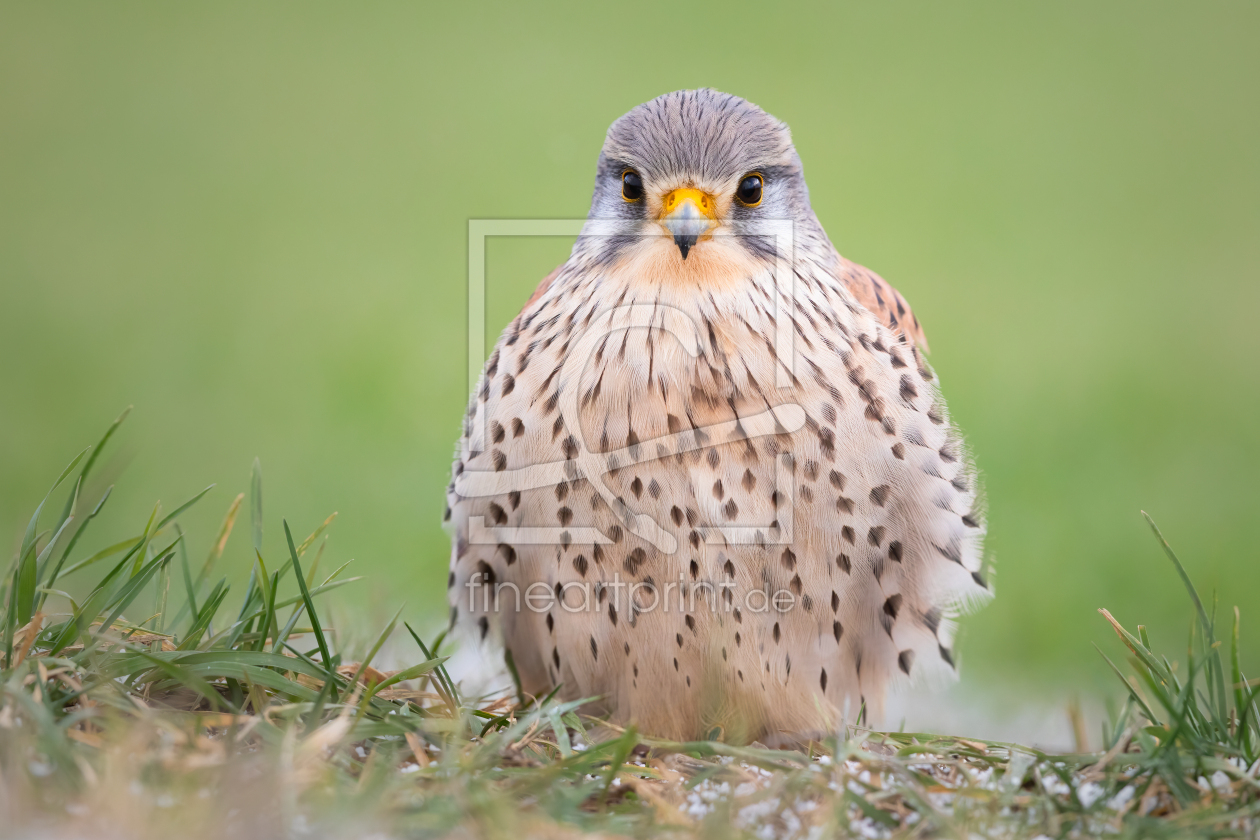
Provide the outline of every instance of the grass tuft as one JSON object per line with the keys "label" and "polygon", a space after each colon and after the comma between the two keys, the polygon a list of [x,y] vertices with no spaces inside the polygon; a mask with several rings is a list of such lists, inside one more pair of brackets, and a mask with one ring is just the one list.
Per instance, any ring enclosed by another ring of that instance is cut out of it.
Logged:
{"label": "grass tuft", "polygon": [[[0,803],[11,831],[147,837],[300,834],[357,837],[376,831],[392,836],[573,836],[582,835],[756,837],[893,836],[1256,836],[1260,803],[1260,687],[1241,672],[1239,613],[1234,609],[1226,659],[1213,610],[1207,611],[1182,563],[1151,521],[1152,529],[1186,587],[1195,613],[1185,666],[1153,651],[1144,627],[1131,632],[1101,609],[1125,647],[1127,671],[1108,659],[1124,687],[1125,705],[1107,726],[1099,753],[1052,754],[1013,744],[923,733],[882,733],[851,726],[801,752],[703,742],[667,743],[582,715],[583,702],[527,701],[517,690],[499,697],[463,697],[444,666],[443,634],[429,644],[404,621],[416,663],[397,671],[378,670],[372,662],[394,634],[400,615],[391,618],[361,661],[347,662],[319,609],[322,596],[346,582],[345,565],[319,580],[317,558],[304,568],[302,559],[322,536],[332,516],[299,544],[284,521],[287,557],[263,556],[262,468],[254,463],[248,506],[255,563],[240,599],[229,604],[232,586],[215,572],[246,496],[235,496],[200,568],[194,571],[178,520],[209,488],[165,515],[157,504],[132,537],[92,552],[78,549],[85,532],[106,506],[109,488],[95,502],[81,498],[85,479],[126,412],[96,445],[72,460],[37,507],[4,577],[0,609],[4,656],[0,674]],[[43,514],[59,489],[67,495],[57,517],[45,522]]]}

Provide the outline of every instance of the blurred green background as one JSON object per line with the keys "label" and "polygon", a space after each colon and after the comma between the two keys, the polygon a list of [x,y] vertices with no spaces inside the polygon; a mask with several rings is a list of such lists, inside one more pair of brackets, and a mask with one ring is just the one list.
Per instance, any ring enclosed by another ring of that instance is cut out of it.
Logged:
{"label": "blurred green background", "polygon": [[[999,598],[965,625],[967,679],[1034,690],[1097,692],[1106,673],[1090,641],[1110,642],[1098,606],[1181,650],[1190,614],[1184,593],[1138,514],[1155,515],[1202,587],[1241,607],[1251,640],[1260,621],[1256,511],[1260,498],[1260,329],[1260,7],[1252,3],[859,4],[845,7],[679,3],[550,7],[399,3],[6,3],[0,4],[0,542],[7,551],[56,472],[130,403],[136,406],[105,471],[122,478],[96,545],[139,528],[156,498],[171,508],[212,481],[220,486],[184,520],[200,551],[259,455],[265,471],[268,551],[281,549],[280,515],[305,534],[334,509],[332,559],[353,558],[367,580],[340,593],[361,609],[406,605],[409,618],[440,622],[448,544],[438,520],[464,401],[466,233],[469,218],[572,218],[586,215],[597,152],[608,124],[634,105],[672,89],[709,85],[747,97],[792,125],[818,214],[842,253],[881,272],[909,298],[925,324],[947,396],[986,477]],[[566,256],[570,242],[499,239],[489,246],[489,341],[520,307],[539,278]],[[245,528],[228,547],[234,575],[249,569]]]}

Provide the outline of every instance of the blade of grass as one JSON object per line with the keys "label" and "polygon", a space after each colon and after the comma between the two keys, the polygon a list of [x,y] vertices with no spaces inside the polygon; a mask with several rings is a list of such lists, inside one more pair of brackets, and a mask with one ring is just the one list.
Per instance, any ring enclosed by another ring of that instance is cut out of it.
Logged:
{"label": "blade of grass", "polygon": [[[286,519],[283,523],[288,547],[307,613],[311,620],[312,629],[318,644],[323,662],[330,672],[330,678],[335,673],[335,669],[328,646],[309,591],[301,570],[300,563]],[[334,687],[331,697],[333,702],[337,702],[337,695]]]}
{"label": "blade of grass", "polygon": [[1216,710],[1221,718],[1225,718],[1224,702],[1223,668],[1220,659],[1219,650],[1212,645],[1215,641],[1213,623],[1209,617],[1197,592],[1186,570],[1150,515],[1142,511],[1143,515],[1167,556],[1177,571],[1195,606],[1202,628],[1205,648],[1215,667],[1215,674],[1210,674],[1211,684],[1217,693],[1221,706]]}
{"label": "blade of grass", "polygon": [[278,652],[285,644],[289,637],[292,633],[296,624],[304,610],[304,604],[298,604],[295,608],[293,613],[283,629],[277,636],[274,641],[272,648],[272,652]]}
{"label": "blade of grass", "polygon": [[134,556],[131,574],[133,576],[139,573],[147,559],[149,544],[156,535],[157,531],[155,527],[162,503],[158,502],[154,508],[142,535],[142,542],[139,552]]}
{"label": "blade of grass", "polygon": [[297,553],[299,557],[303,557],[309,548],[328,527],[339,514],[335,511],[325,519],[322,524],[303,541],[297,548]]}
{"label": "blade of grass", "polygon": [[161,531],[164,527],[172,522],[180,515],[191,507],[213,489],[216,485],[212,483],[162,519],[159,523],[155,531]]}
{"label": "blade of grass", "polygon": [[38,532],[38,521],[41,513],[48,500],[51,496],[89,451],[90,447],[81,452],[66,467],[54,483],[38,506],[28,523],[18,557],[24,556],[31,548],[35,541],[35,537]]}
{"label": "blade of grass", "polygon": [[126,550],[133,549],[140,543],[142,537],[132,537],[124,540],[102,549],[95,554],[73,564],[61,571],[59,577],[70,575],[88,566]]}
{"label": "blade of grass", "polygon": [[[109,485],[104,492],[94,509],[81,522],[65,548],[62,552],[58,561],[47,576],[41,573],[42,587],[50,588],[54,585],[61,574],[65,561],[75,546],[89,523],[97,517],[112,493],[113,485]],[[64,573],[68,574],[75,569],[108,555],[98,555],[92,559],[79,564]],[[45,599],[41,599],[38,606],[42,607]],[[125,544],[117,544],[121,547]]]}
{"label": "blade of grass", "polygon": [[262,473],[260,460],[256,457],[253,463],[251,471],[251,519],[253,546],[256,552],[261,552],[263,537],[263,510],[262,487]]}
{"label": "blade of grass", "polygon": [[194,590],[185,542],[181,541],[180,546],[180,554],[182,577],[185,589],[186,603],[172,624],[178,624],[182,618],[183,610],[187,609],[196,615],[197,609],[196,594]]}
{"label": "blade of grass", "polygon": [[88,630],[91,622],[106,606],[117,579],[131,561],[133,556],[142,549],[146,543],[144,538],[139,538],[111,570],[102,578],[85,599],[83,605],[64,626],[62,631],[52,644],[48,655],[54,656],[64,647],[71,644]]}
{"label": "blade of grass", "polygon": [[[444,667],[440,665],[436,672],[434,684],[453,716],[458,716],[458,696]],[[428,661],[435,658],[434,654],[430,651],[421,638],[408,623],[404,621],[404,625]]]}
{"label": "blade of grass", "polygon": [[268,633],[274,632],[279,633],[279,620],[276,614],[275,601],[280,572],[272,574],[269,587],[267,612],[264,618],[263,628],[260,634],[259,647],[260,651],[265,649]]}
{"label": "blade of grass", "polygon": [[[64,520],[58,529],[37,557],[30,563],[24,563],[20,568],[22,575],[19,593],[19,611],[31,610],[32,615],[42,602],[35,591],[39,584],[40,578],[39,570],[46,568],[50,560],[51,555],[61,536],[74,521],[75,517],[71,516]],[[19,619],[23,625],[30,619],[29,615],[19,615]]]}
{"label": "blade of grass", "polygon": [[202,606],[200,612],[195,615],[191,625],[177,646],[181,650],[196,648],[225,598],[230,588],[224,578],[213,589]]}
{"label": "blade of grass", "polygon": [[237,495],[231,503],[222,523],[216,540],[198,576],[195,588],[198,589],[209,575],[225,549],[228,540],[233,530],[244,497],[243,493]]}
{"label": "blade of grass", "polygon": [[13,662],[13,635],[19,625],[17,621],[22,608],[19,593],[26,585],[27,578],[31,580],[31,595],[34,591],[34,568],[24,573],[21,568],[27,561],[28,556],[33,560],[38,539],[38,521],[42,511],[49,498],[85,456],[89,449],[85,449],[67,465],[38,506],[28,523],[16,560],[16,567],[10,566],[13,571],[9,594],[9,603],[4,622],[4,638],[3,645],[6,662]]}
{"label": "blade of grass", "polygon": [[[78,482],[81,486],[85,482],[88,475],[107,443],[131,412],[133,406],[128,406],[112,423],[95,446],[90,449],[91,453],[79,475]],[[74,498],[69,498],[60,518],[61,522],[69,517],[73,509],[74,503]]]}
{"label": "blade of grass", "polygon": [[108,630],[137,596],[144,587],[160,568],[165,567],[169,561],[174,555],[174,551],[169,551],[150,562],[139,574],[132,577],[117,597],[114,608],[107,619],[101,625],[101,632]]}
{"label": "blade of grass", "polygon": [[396,628],[396,623],[404,608],[400,607],[388,624],[385,629],[378,637],[374,644],[362,661],[351,680],[351,685],[357,684],[364,673],[385,642]]}

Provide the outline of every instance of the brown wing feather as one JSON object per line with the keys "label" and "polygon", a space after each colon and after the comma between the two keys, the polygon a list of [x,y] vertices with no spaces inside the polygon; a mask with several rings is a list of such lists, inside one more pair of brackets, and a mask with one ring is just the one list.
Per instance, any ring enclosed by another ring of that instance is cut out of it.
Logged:
{"label": "brown wing feather", "polygon": [[861,304],[878,317],[889,329],[902,334],[909,340],[918,344],[924,351],[928,350],[927,340],[921,325],[902,295],[882,278],[871,270],[840,257],[840,278]]}

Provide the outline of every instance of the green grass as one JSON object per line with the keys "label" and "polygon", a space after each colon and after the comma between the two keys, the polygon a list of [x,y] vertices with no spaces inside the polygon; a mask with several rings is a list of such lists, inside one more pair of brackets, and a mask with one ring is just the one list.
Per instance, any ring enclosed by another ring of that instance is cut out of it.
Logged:
{"label": "green grass", "polygon": [[[502,836],[771,837],[1095,836],[1105,831],[1127,837],[1252,836],[1260,826],[1260,688],[1242,673],[1238,611],[1225,641],[1172,549],[1156,534],[1195,606],[1184,663],[1156,654],[1142,625],[1133,634],[1103,611],[1124,645],[1128,667],[1110,664],[1125,686],[1125,700],[1103,732],[1103,752],[1057,756],[1021,746],[954,736],[847,729],[801,753],[712,742],[668,743],[582,716],[579,703],[464,697],[445,670],[441,636],[429,645],[394,616],[359,660],[350,661],[318,605],[350,577],[320,570],[325,523],[299,543],[285,522],[283,555],[263,556],[262,473],[256,462],[247,506],[237,496],[204,556],[187,546],[178,521],[206,491],[167,512],[158,504],[128,538],[92,551],[94,522],[107,514],[110,490],[91,500],[81,492],[120,419],[97,444],[72,460],[35,510],[3,585],[0,723],[0,796],[9,832],[72,834],[107,831],[137,837],[266,835]],[[216,566],[228,541],[242,532],[241,508],[247,508],[256,564],[243,591],[236,594]],[[408,644],[410,666],[390,673],[373,667],[373,659],[390,639]]]}

